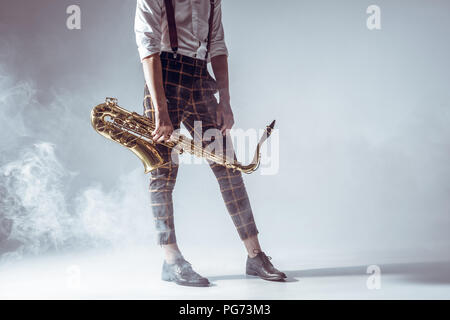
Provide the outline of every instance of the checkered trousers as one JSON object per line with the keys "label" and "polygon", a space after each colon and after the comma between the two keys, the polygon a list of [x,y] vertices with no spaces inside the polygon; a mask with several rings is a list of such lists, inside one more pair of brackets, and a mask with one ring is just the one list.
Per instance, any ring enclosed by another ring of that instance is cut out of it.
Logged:
{"label": "checkered trousers", "polygon": [[[174,58],[172,53],[162,52],[161,57],[164,87],[168,103],[168,110],[174,129],[179,129],[182,122],[192,137],[201,138],[206,130],[218,127],[214,116],[217,105],[217,101],[213,94],[217,92],[216,82],[208,73],[206,61],[180,55]],[[178,169],[178,161],[173,161],[171,149],[158,144],[157,148],[166,162],[165,165],[152,171],[149,189],[152,209],[158,234],[158,243],[162,245],[176,243],[173,212],[172,192],[175,185]],[[210,166],[217,180],[227,209],[242,240],[258,234],[249,200],[241,173],[232,169],[210,162]],[[144,114],[153,120],[155,113],[147,86],[145,86],[144,109]],[[224,154],[228,154],[226,148],[232,148],[231,142],[226,143],[224,136],[223,149]],[[201,121],[201,126],[194,126],[195,121]]]}

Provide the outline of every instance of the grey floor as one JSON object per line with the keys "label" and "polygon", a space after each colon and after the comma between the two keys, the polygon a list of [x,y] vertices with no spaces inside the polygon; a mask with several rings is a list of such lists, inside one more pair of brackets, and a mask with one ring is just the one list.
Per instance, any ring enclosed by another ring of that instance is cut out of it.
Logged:
{"label": "grey floor", "polygon": [[355,262],[366,259],[359,257],[320,256],[315,258],[311,255],[300,254],[296,257],[280,255],[272,260],[289,275],[287,281],[283,283],[269,282],[243,275],[245,256],[240,252],[214,252],[206,255],[193,249],[189,259],[197,271],[210,279],[213,285],[208,288],[196,288],[182,287],[159,280],[161,254],[158,249],[138,248],[125,248],[112,251],[102,251],[59,255],[2,262],[0,266],[0,299],[22,298],[27,299],[195,299],[450,299],[450,262],[440,261],[417,261],[377,264],[381,272],[378,289],[368,286],[367,282],[371,274],[367,273],[368,264]]}

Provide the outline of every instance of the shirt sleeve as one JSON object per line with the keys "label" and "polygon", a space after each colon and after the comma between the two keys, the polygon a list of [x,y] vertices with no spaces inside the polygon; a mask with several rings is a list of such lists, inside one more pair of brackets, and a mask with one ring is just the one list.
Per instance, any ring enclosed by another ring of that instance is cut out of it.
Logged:
{"label": "shirt sleeve", "polygon": [[161,3],[157,0],[137,0],[137,4],[135,20],[135,29],[136,41],[138,48],[138,50],[141,61],[145,58],[155,53],[159,53],[161,50],[161,11],[162,13]]}
{"label": "shirt sleeve", "polygon": [[211,35],[210,54],[211,58],[215,56],[222,55],[227,55],[228,57],[228,52],[225,41],[224,32],[222,21],[221,0],[216,0],[214,9],[213,28]]}

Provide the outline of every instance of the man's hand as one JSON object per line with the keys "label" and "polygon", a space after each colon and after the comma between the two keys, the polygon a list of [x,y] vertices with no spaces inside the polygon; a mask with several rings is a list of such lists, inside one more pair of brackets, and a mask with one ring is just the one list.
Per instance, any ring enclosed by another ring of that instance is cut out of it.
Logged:
{"label": "man's hand", "polygon": [[228,63],[226,55],[219,55],[211,58],[212,67],[213,69],[219,91],[219,101],[218,107],[216,113],[216,121],[219,128],[224,136],[227,132],[227,130],[231,129],[234,123],[234,119],[233,114],[230,103],[229,83],[228,74]]}
{"label": "man's hand", "polygon": [[154,141],[160,143],[165,141],[169,141],[174,130],[169,115],[167,111],[161,111],[155,110],[155,129],[152,133],[152,136]]}
{"label": "man's hand", "polygon": [[164,90],[162,74],[162,67],[159,53],[155,53],[147,57],[142,60],[144,74],[147,86],[151,97],[155,112],[155,130],[151,133],[154,141],[160,143],[164,141],[169,141],[174,129],[169,116],[168,111],[167,101]]}
{"label": "man's hand", "polygon": [[225,135],[227,132],[227,130],[230,130],[234,124],[234,118],[232,110],[229,102],[225,102],[221,101],[218,105],[216,112],[217,119],[216,120],[222,134]]}

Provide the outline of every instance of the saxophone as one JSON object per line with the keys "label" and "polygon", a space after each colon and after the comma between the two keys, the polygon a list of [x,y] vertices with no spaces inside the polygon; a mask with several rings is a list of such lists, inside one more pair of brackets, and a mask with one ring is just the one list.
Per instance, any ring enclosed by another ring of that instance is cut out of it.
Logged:
{"label": "saxophone", "polygon": [[[106,138],[116,142],[133,152],[142,162],[146,173],[165,165],[163,158],[155,147],[157,142],[153,141],[151,133],[155,128],[154,122],[150,119],[135,112],[131,112],[118,106],[116,98],[106,98],[105,102],[94,107],[91,113],[91,123],[95,131]],[[234,159],[228,159],[223,156],[219,156],[194,143],[193,140],[183,135],[178,135],[175,141],[167,141],[159,143],[175,150],[180,154],[184,152],[200,157],[202,157],[213,162],[248,174],[254,172],[259,166],[261,157],[260,152],[261,145],[265,142],[270,135],[275,125],[275,119],[265,130],[263,135],[257,145],[254,157],[251,163],[247,165],[243,165]]]}

